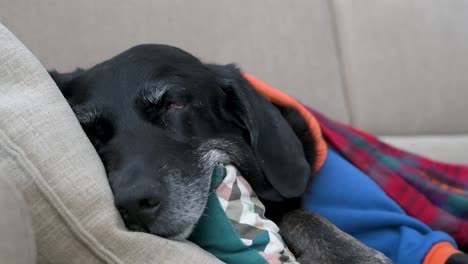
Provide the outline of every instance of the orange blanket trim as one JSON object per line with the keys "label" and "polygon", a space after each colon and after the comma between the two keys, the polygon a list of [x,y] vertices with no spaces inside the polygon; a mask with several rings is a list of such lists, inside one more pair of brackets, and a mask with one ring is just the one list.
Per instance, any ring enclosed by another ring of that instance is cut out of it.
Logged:
{"label": "orange blanket trim", "polygon": [[446,263],[446,262],[450,257],[451,256],[457,253],[461,253],[460,251],[455,248],[454,247],[451,243],[447,242],[440,242],[436,244],[435,244],[428,253],[425,258],[423,264],[435,264]]}
{"label": "orange blanket trim", "polygon": [[291,107],[297,110],[303,116],[307,123],[310,129],[312,135],[316,141],[317,163],[313,166],[313,172],[317,172],[321,168],[325,161],[327,154],[327,144],[323,138],[319,123],[316,119],[303,105],[293,98],[275,88],[251,75],[243,73],[244,77],[250,82],[253,87],[270,101],[275,104],[281,106]]}

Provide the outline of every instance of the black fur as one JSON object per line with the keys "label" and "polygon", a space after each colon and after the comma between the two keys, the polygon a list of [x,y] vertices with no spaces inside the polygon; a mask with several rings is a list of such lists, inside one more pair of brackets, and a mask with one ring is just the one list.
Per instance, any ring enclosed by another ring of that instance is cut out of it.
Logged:
{"label": "black fur", "polygon": [[[253,89],[234,65],[223,66],[203,63],[191,55],[179,49],[164,45],[140,45],[89,69],[66,74],[50,73],[67,99],[104,163],[115,199],[115,203],[129,229],[146,232],[174,239],[186,239],[201,215],[206,204],[212,171],[216,163],[230,163],[238,167],[265,204],[269,215],[276,220],[282,219],[283,233],[297,253],[309,247],[316,247],[313,252],[322,252],[318,256],[300,255],[304,263],[313,263],[318,258],[325,261],[333,259],[334,263],[358,263],[348,261],[353,258],[361,260],[363,255],[369,259],[361,263],[380,263],[381,255],[354,240],[326,222],[322,225],[309,225],[310,221],[321,222],[322,218],[307,219],[307,213],[298,215],[295,221],[285,221],[297,212],[287,213],[299,207],[310,176],[311,164],[315,163],[315,142],[309,134],[306,123],[295,109],[274,106]],[[350,255],[348,250],[337,255],[337,250],[357,244],[362,251]],[[333,237],[324,249],[314,242],[329,236]],[[317,235],[313,241],[305,239]],[[289,228],[292,222],[296,228]]]}
{"label": "black fur", "polygon": [[279,224],[281,228],[280,231],[282,236],[300,263],[345,263],[349,264],[366,263],[382,264],[391,263],[383,254],[375,250],[369,248],[349,235],[343,232],[319,215],[301,210],[295,210],[285,214]]}

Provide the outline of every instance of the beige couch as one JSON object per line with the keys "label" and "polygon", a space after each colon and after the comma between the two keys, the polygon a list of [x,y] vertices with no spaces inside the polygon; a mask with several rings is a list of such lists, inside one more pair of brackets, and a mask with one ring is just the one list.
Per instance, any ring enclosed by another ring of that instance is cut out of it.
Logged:
{"label": "beige couch", "polygon": [[[66,71],[95,64],[135,44],[151,42],[173,44],[189,51],[206,61],[222,63],[235,62],[244,69],[337,119],[378,135],[396,145],[443,161],[468,163],[468,117],[468,49],[465,44],[468,39],[468,1],[410,0],[375,1],[371,0],[292,0],[236,1],[222,0],[188,1],[171,0],[113,1],[52,1],[0,0],[0,21],[26,45],[45,67]],[[216,263],[214,259],[190,243],[176,243],[153,237],[126,232],[112,204],[112,198],[102,167],[67,105],[39,62],[4,28],[0,26],[0,116],[0,208],[11,208],[11,214],[0,219],[0,261],[15,258],[16,263],[72,263],[118,263],[173,262]],[[5,235],[17,238],[22,241],[4,239]],[[34,235],[36,243],[31,242]]]}
{"label": "beige couch", "polygon": [[468,163],[468,156],[464,151],[468,146],[468,47],[468,1],[412,0],[332,0],[258,0],[214,0],[192,1],[169,0],[107,1],[86,0],[74,1],[43,0],[35,2],[24,0],[0,0],[0,20],[25,43],[46,67],[65,71],[80,66],[90,66],[138,43],[169,43],[185,49],[207,61],[223,63],[236,62],[245,70],[284,90],[333,117],[382,136],[399,146],[442,160]]}

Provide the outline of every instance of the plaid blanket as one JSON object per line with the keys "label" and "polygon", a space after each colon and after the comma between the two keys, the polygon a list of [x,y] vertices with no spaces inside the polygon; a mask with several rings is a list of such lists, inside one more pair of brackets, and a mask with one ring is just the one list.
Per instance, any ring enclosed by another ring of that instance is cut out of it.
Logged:
{"label": "plaid blanket", "polygon": [[[245,74],[245,76],[255,88],[273,103],[296,108],[308,121],[313,135],[317,138],[317,123],[320,128],[321,135],[327,144],[332,146],[345,158],[366,174],[382,188],[388,196],[400,205],[407,214],[420,220],[436,230],[442,230],[450,234],[455,239],[462,250],[468,251],[468,166],[442,163],[398,149],[382,142],[374,136],[339,122],[333,121],[317,111],[301,104],[297,101],[252,76]],[[318,153],[320,157],[325,156],[323,144],[318,144]],[[314,170],[322,166],[315,164]],[[319,162],[323,162],[323,158],[318,158]],[[311,115],[315,119],[311,121]]]}
{"label": "plaid blanket", "polygon": [[329,119],[318,112],[308,108],[319,121],[325,139],[331,145],[342,155],[371,178],[384,190],[386,194],[400,205],[406,213],[420,220],[436,230],[442,230],[452,235],[460,247],[466,250],[468,246],[468,166],[449,164],[434,161],[396,148],[382,142],[372,135],[363,132],[346,125]]}
{"label": "plaid blanket", "polygon": [[216,194],[223,210],[243,244],[248,247],[256,249],[259,253],[268,263],[275,264],[287,263],[292,264],[299,264],[295,260],[293,254],[289,251],[280,235],[278,226],[274,222],[264,217],[265,208],[253,190],[250,185],[235,167],[231,165],[225,165],[225,175],[223,180],[216,189]]}
{"label": "plaid blanket", "polygon": [[280,235],[278,226],[264,216],[265,208],[249,184],[235,167],[228,164],[224,165],[220,164],[214,169],[208,202],[204,212],[192,233],[189,240],[211,253],[221,260],[227,263],[257,264],[261,263],[268,264],[299,264],[293,255],[288,249]]}

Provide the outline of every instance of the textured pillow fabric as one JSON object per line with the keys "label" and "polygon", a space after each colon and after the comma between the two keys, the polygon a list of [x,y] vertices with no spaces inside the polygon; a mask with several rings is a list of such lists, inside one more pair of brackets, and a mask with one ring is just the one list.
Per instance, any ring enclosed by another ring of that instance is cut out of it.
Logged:
{"label": "textured pillow fabric", "polygon": [[31,216],[37,250],[37,259],[39,263],[218,263],[221,262],[190,242],[176,242],[163,239],[152,235],[127,231],[123,223],[113,205],[113,200],[103,167],[95,151],[85,135],[67,103],[43,67],[34,57],[4,26],[0,24],[0,157],[1,171],[20,191],[27,205]]}
{"label": "textured pillow fabric", "polygon": [[27,206],[20,193],[11,181],[6,177],[5,171],[11,167],[10,162],[16,162],[10,159],[5,156],[2,148],[0,146],[0,210],[1,214],[0,221],[0,263],[31,264],[36,263],[36,254],[33,231],[32,227],[31,220]]}

